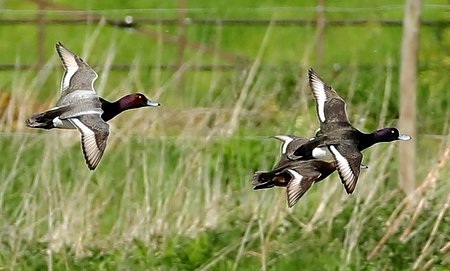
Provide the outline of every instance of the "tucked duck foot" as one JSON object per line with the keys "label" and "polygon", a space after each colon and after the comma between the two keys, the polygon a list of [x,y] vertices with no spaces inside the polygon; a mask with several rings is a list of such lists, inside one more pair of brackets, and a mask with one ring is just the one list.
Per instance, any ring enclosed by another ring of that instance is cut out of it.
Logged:
{"label": "tucked duck foot", "polygon": [[368,169],[368,166],[364,164],[361,164],[360,167],[362,169]]}

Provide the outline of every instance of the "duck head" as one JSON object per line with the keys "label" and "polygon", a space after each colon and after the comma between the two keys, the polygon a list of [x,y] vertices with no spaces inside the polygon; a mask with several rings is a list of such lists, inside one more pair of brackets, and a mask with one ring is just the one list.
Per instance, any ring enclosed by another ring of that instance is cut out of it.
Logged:
{"label": "duck head", "polygon": [[397,128],[385,128],[383,129],[377,130],[374,134],[374,138],[379,142],[389,142],[397,140],[401,140],[404,141],[409,140],[412,138],[410,136],[401,134],[400,133]]}
{"label": "duck head", "polygon": [[132,93],[134,94],[130,94],[123,97],[118,101],[120,108],[122,111],[130,109],[145,107],[147,106],[152,107],[157,107],[161,105],[158,102],[152,101],[145,96],[144,94],[140,93]]}
{"label": "duck head", "polygon": [[152,101],[143,94],[139,93],[135,93],[124,96],[115,102],[111,103],[102,98],[100,98],[102,110],[104,111],[101,117],[105,122],[110,120],[122,112],[130,109],[134,109],[144,107],[157,107],[161,105],[158,102]]}

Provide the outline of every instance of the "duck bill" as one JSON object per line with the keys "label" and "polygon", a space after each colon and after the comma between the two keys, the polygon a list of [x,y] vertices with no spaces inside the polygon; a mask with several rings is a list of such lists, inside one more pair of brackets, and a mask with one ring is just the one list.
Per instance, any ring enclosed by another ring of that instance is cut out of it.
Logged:
{"label": "duck bill", "polygon": [[401,134],[398,138],[398,140],[406,141],[411,139],[411,137],[407,135],[403,135]]}
{"label": "duck bill", "polygon": [[153,107],[157,107],[160,106],[160,103],[148,100],[147,102],[147,106]]}

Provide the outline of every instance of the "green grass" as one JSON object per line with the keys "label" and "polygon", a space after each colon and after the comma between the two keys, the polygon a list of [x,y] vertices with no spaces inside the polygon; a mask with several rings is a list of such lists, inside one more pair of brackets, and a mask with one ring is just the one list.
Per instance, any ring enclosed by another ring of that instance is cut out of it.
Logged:
{"label": "green grass", "polygon": [[[422,27],[421,32],[418,97],[418,126],[416,168],[418,186],[423,185],[412,201],[408,201],[398,184],[398,162],[407,163],[409,158],[397,157],[398,143],[376,145],[364,152],[364,162],[370,169],[362,171],[354,196],[347,196],[336,173],[312,188],[293,209],[287,209],[284,189],[253,191],[249,182],[255,170],[269,170],[277,160],[280,145],[268,136],[283,134],[312,136],[317,126],[313,102],[306,78],[306,69],[311,66],[347,100],[351,123],[365,132],[384,126],[396,126],[398,115],[398,67],[400,51],[401,28],[375,25],[351,27],[327,28],[324,41],[325,54],[321,67],[315,64],[315,28],[311,26],[212,26],[190,25],[187,29],[187,39],[249,59],[249,63],[237,63],[213,54],[187,49],[185,59],[186,64],[240,64],[235,70],[185,71],[182,83],[177,82],[176,71],[144,68],[148,65],[176,63],[177,45],[151,39],[137,33],[111,27],[89,24],[47,26],[45,42],[45,60],[59,67],[26,70],[0,71],[0,247],[0,269],[11,270],[364,270],[410,270],[415,267],[424,268],[428,261],[433,270],[450,269],[449,253],[442,250],[450,237],[448,198],[450,191],[448,158],[441,153],[448,147],[450,87],[448,57],[450,34],[448,27]],[[62,73],[53,46],[58,40],[96,66],[100,77],[94,86],[103,97],[114,101],[128,92],[139,91],[162,103],[160,108],[128,111],[110,122],[112,129],[107,150],[97,170],[91,173],[84,164],[77,131],[35,131],[24,127],[24,120],[33,113],[54,106]],[[215,10],[189,11],[187,16],[218,18],[314,18],[314,12],[307,9],[264,9],[275,4],[271,1],[242,1],[187,1],[188,7],[215,8]],[[0,25],[2,63],[33,64],[36,60],[36,26]],[[161,8],[157,2],[83,2],[59,1],[74,8],[95,10],[109,17],[120,17],[129,13],[104,11],[108,9]],[[362,9],[359,13],[339,11],[327,13],[328,18],[372,18],[401,19],[403,8],[393,8],[385,11]],[[326,5],[344,8],[392,5],[390,1],[337,2]],[[445,18],[445,9],[431,8],[430,4],[446,4],[441,1],[425,1],[424,18],[433,19]],[[176,10],[154,12],[134,10],[132,16],[174,18],[177,14]],[[29,2],[7,1],[0,4],[2,8],[31,10],[37,7]],[[107,64],[135,63],[137,68],[127,71],[110,70]],[[176,26],[145,27],[158,32],[176,35]],[[385,242],[369,261],[368,257],[386,234]],[[26,14],[0,13],[5,18],[31,16]],[[293,6],[292,1],[283,1],[279,6]],[[316,2],[305,1],[302,5],[310,8]],[[51,17],[59,18],[69,15],[50,13]],[[177,3],[172,1],[164,8],[175,8]]]}

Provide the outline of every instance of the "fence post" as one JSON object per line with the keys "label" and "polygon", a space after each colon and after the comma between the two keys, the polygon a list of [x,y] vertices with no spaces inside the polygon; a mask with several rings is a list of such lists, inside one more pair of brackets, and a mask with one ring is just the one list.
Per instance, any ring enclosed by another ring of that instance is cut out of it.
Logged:
{"label": "fence post", "polygon": [[45,6],[42,2],[38,2],[37,24],[37,67],[41,69],[45,62],[45,46],[44,48],[45,42],[45,22],[44,18],[45,14]]}
{"label": "fence post", "polygon": [[399,168],[400,186],[407,195],[414,190],[415,184],[415,157],[416,127],[416,99],[417,77],[417,67],[420,21],[420,10],[421,0],[406,0],[405,11],[403,21],[403,31],[401,49],[400,78],[400,121],[399,125],[400,131],[413,137],[413,140],[403,144],[399,144]]}
{"label": "fence post", "polygon": [[323,57],[323,38],[325,29],[325,25],[324,0],[317,0],[317,8],[316,29],[316,59],[316,65],[318,66],[322,65]]}
{"label": "fence post", "polygon": [[177,60],[176,67],[178,75],[176,84],[178,89],[183,89],[183,77],[184,72],[181,68],[183,64],[184,60],[184,56],[186,44],[185,29],[185,21],[186,15],[185,17],[186,5],[186,0],[178,0],[178,6],[179,10],[178,17],[178,34],[177,32],[178,43]]}

